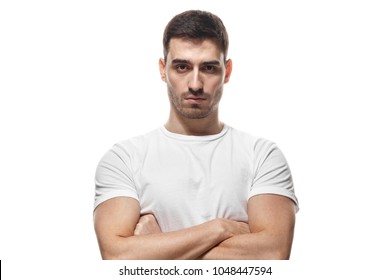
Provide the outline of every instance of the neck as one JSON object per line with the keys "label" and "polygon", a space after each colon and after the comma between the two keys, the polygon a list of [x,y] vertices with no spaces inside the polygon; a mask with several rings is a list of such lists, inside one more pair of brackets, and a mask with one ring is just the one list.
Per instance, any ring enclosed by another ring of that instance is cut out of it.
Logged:
{"label": "neck", "polygon": [[190,119],[183,117],[171,112],[168,121],[165,125],[166,129],[171,132],[174,133],[186,135],[202,136],[209,135],[217,134],[221,132],[223,128],[223,123],[219,121],[218,115],[218,111],[214,111],[211,115],[201,119]]}

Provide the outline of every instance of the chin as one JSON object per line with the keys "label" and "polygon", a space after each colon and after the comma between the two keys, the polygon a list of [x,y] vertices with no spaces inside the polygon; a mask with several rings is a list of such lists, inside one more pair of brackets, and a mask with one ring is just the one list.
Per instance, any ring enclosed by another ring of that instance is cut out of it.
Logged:
{"label": "chin", "polygon": [[210,111],[206,111],[198,109],[188,109],[190,110],[185,110],[180,113],[185,117],[189,119],[202,119],[208,117],[210,113]]}

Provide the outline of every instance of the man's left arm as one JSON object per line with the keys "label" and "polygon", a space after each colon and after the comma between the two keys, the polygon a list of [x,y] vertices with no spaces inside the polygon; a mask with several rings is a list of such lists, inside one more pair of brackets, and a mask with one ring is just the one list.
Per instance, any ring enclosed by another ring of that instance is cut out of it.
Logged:
{"label": "man's left arm", "polygon": [[202,259],[264,259],[268,260],[275,259],[289,259],[292,245],[294,231],[296,207],[295,203],[290,199],[284,196],[269,194],[260,194],[250,198],[248,202],[248,220],[250,233],[238,235],[232,237],[222,242],[217,246],[210,250],[202,256]]}

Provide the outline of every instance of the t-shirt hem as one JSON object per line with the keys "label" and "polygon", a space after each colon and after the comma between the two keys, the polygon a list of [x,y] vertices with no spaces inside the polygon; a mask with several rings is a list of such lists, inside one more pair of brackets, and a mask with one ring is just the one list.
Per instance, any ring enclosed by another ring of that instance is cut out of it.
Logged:
{"label": "t-shirt hem", "polygon": [[137,195],[136,194],[132,194],[128,192],[112,192],[110,193],[95,199],[94,206],[94,211],[98,205],[99,206],[102,203],[110,199],[117,197],[129,197],[139,201],[139,199]]}
{"label": "t-shirt hem", "polygon": [[289,191],[283,190],[276,188],[263,188],[260,190],[254,190],[250,191],[248,199],[254,196],[264,194],[273,194],[287,197],[289,198],[295,203],[296,207],[296,212],[300,211],[299,210],[299,204],[297,199],[294,193]]}

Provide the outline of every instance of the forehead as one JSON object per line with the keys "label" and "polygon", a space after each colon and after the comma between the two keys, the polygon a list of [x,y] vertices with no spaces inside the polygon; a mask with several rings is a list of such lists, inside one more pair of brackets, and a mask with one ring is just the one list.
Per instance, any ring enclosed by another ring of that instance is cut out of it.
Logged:
{"label": "forehead", "polygon": [[192,61],[200,61],[219,60],[223,61],[223,54],[218,45],[214,40],[210,39],[196,40],[184,38],[172,38],[169,44],[168,61],[171,61],[175,59],[182,59]]}

